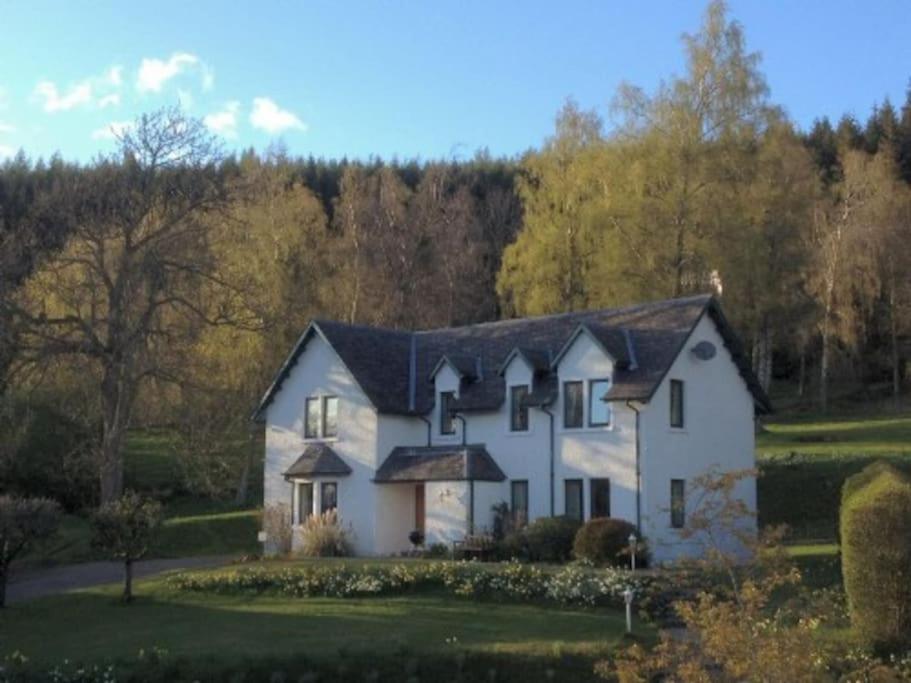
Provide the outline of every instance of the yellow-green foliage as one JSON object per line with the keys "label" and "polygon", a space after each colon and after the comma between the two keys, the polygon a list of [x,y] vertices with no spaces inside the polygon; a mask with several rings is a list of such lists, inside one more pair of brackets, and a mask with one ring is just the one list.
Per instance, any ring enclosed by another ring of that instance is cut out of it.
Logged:
{"label": "yellow-green foliage", "polygon": [[842,562],[845,588],[848,598],[852,623],[859,637],[868,644],[885,651],[911,646],[911,479],[886,463],[876,463],[846,481],[843,491],[841,516]]}

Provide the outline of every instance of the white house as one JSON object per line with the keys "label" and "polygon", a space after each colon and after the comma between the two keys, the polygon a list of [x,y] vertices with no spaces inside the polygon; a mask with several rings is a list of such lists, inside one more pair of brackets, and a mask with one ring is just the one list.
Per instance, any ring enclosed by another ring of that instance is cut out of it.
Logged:
{"label": "white house", "polygon": [[[660,562],[688,553],[678,531],[685,522],[689,484],[713,465],[728,470],[754,467],[754,416],[771,408],[715,298],[699,296],[627,307],[488,323],[413,333],[316,320],[305,330],[262,400],[254,416],[266,424],[265,505],[291,503],[294,523],[334,507],[345,524],[352,524],[358,555],[386,555],[409,549],[409,532],[422,528],[428,543],[449,543],[492,526],[492,505],[504,501],[531,520],[541,516],[570,515],[583,519],[606,515],[634,522]],[[755,482],[744,481],[739,494],[755,510]]]}

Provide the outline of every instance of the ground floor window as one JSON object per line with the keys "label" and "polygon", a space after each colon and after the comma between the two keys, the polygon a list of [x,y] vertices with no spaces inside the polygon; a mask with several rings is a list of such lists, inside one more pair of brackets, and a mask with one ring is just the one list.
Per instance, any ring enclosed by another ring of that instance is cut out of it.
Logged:
{"label": "ground floor window", "polygon": [[611,513],[610,496],[610,480],[605,478],[593,479],[590,481],[591,518],[610,517]]}
{"label": "ground floor window", "polygon": [[325,513],[331,510],[337,510],[337,482],[321,482],[321,499],[320,503],[321,507],[321,513]]}
{"label": "ground floor window", "polygon": [[528,519],[528,480],[515,480],[511,482],[511,510],[514,522],[517,526],[521,526],[527,523]]}
{"label": "ground floor window", "polygon": [[565,479],[565,515],[570,518],[583,520],[583,480],[579,479]]}
{"label": "ground floor window", "polygon": [[670,509],[671,521],[672,528],[683,528],[685,524],[685,481],[682,479],[672,479],[670,483],[671,505]]}
{"label": "ground floor window", "polygon": [[300,524],[313,514],[313,506],[314,486],[312,482],[298,483],[298,523]]}

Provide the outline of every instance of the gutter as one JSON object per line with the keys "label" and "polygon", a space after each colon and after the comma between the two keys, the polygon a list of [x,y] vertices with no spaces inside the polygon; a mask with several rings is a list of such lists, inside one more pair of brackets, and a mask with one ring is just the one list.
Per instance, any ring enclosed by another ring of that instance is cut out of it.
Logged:
{"label": "gutter", "polygon": [[642,537],[641,522],[641,475],[640,452],[640,410],[634,407],[631,401],[627,400],[625,405],[635,413],[635,465],[636,487],[636,527],[640,538]]}
{"label": "gutter", "polygon": [[418,419],[422,420],[427,426],[427,445],[428,447],[432,445],[432,423],[430,419],[422,415],[417,415]]}
{"label": "gutter", "polygon": [[549,455],[550,501],[550,517],[555,516],[555,414],[543,406],[538,406],[549,418]]}

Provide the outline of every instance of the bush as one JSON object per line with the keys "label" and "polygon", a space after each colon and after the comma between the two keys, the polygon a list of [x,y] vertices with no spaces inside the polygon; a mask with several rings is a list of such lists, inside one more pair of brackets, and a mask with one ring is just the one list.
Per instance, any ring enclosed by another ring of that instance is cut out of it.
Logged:
{"label": "bush", "polygon": [[134,492],[128,492],[119,499],[104,504],[92,517],[93,536],[92,545],[106,553],[113,559],[123,561],[125,572],[123,600],[129,603],[132,599],[132,563],[146,555],[162,523],[162,507],[160,503],[143,497]]}
{"label": "bush", "polygon": [[285,502],[266,506],[263,511],[262,522],[266,538],[265,545],[265,554],[286,556],[291,553],[293,536],[292,515],[291,506]]}
{"label": "bush", "polygon": [[880,651],[892,651],[911,647],[911,524],[911,479],[899,471],[885,464],[875,464],[847,481],[844,488],[841,513],[842,563],[844,581],[852,624],[862,641]]}
{"label": "bush", "polygon": [[350,529],[346,529],[342,526],[335,510],[329,510],[320,515],[310,515],[298,531],[300,540],[299,554],[306,557],[344,557],[351,554],[351,546],[350,537],[352,533]]}
{"label": "bush", "polygon": [[537,519],[525,528],[524,534],[527,546],[530,561],[555,562],[564,562],[571,559],[575,536],[581,525],[579,520],[563,516],[557,517],[542,517]]}
{"label": "bush", "polygon": [[451,550],[445,543],[434,543],[424,550],[422,557],[430,559],[443,559],[451,557]]}
{"label": "bush", "polygon": [[58,529],[60,518],[60,510],[57,502],[44,498],[20,498],[4,494],[0,496],[0,608],[4,607],[6,587],[10,564],[15,557],[25,552],[37,542],[53,535]]}
{"label": "bush", "polygon": [[609,564],[615,566],[625,565],[629,563],[629,534],[636,534],[635,526],[626,520],[610,518],[597,518],[589,521],[582,526],[575,535],[573,547],[574,556],[578,559],[585,559],[598,564]]}

